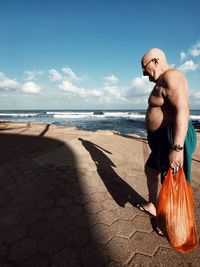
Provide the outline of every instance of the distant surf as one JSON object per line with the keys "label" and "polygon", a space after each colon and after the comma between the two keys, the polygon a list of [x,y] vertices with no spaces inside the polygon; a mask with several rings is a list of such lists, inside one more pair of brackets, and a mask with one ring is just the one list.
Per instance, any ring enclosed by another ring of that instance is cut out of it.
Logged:
{"label": "distant surf", "polygon": [[[146,136],[146,132],[144,123],[146,110],[0,110],[0,121],[24,122],[52,124],[64,126],[74,126],[79,129],[92,131],[101,130],[107,130],[116,131],[120,133],[127,134],[133,133],[142,136]],[[200,110],[191,110],[191,114],[190,119],[200,123]]]}

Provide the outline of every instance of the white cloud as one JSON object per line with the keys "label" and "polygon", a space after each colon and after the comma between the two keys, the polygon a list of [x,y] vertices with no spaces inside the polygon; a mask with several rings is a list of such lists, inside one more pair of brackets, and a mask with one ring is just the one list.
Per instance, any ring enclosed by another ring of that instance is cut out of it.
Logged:
{"label": "white cloud", "polygon": [[98,97],[102,95],[102,92],[96,89],[92,89],[92,90],[75,86],[72,82],[68,81],[65,80],[64,82],[63,80],[61,84],[59,84],[59,88],[68,93],[68,95],[72,94],[73,95],[79,96],[81,97],[94,96]]}
{"label": "white cloud", "polygon": [[198,109],[200,105],[200,90],[194,90],[196,91],[192,91],[190,95],[190,103],[192,107]]}
{"label": "white cloud", "polygon": [[194,97],[199,99],[200,101],[200,91],[199,91],[195,93],[194,96]]}
{"label": "white cloud", "polygon": [[144,96],[148,96],[154,85],[150,82],[149,81],[148,77],[143,76],[141,77],[137,77],[132,81],[131,86],[127,93],[127,97],[129,98],[129,97],[131,98]]}
{"label": "white cloud", "polygon": [[23,84],[22,89],[23,92],[35,94],[39,93],[41,89],[41,87],[33,82],[27,82]]}
{"label": "white cloud", "polygon": [[124,101],[124,97],[123,99],[120,88],[116,85],[119,81],[118,77],[113,74],[109,75],[102,78],[106,81],[103,86],[102,91],[102,100],[108,103],[109,102],[113,102],[114,99],[117,100],[121,99],[120,100]]}
{"label": "white cloud", "polygon": [[51,81],[65,81],[74,82],[72,83],[76,82],[83,81],[87,80],[87,77],[85,76],[77,76],[74,72],[70,67],[65,67],[63,68],[62,69],[63,73],[64,73],[63,75],[59,73],[56,69],[52,69],[48,71],[50,75],[49,77]]}
{"label": "white cloud", "polygon": [[28,81],[31,81],[36,79],[37,77],[38,76],[44,73],[41,71],[24,71],[25,75],[26,75],[25,79]]}
{"label": "white cloud", "polygon": [[76,75],[71,68],[67,67],[63,67],[65,68],[62,68],[62,71],[67,75],[66,79],[70,81],[75,81],[79,79]]}
{"label": "white cloud", "polygon": [[187,55],[186,53],[182,51],[180,54],[180,60],[182,61],[186,59]]}
{"label": "white cloud", "polygon": [[180,58],[182,62],[184,60],[188,57],[196,57],[200,56],[200,41],[197,41],[196,43],[187,50],[187,52],[182,51],[180,54]]}
{"label": "white cloud", "polygon": [[108,86],[104,86],[103,91],[105,95],[112,95],[113,97],[120,98],[121,96],[121,94],[119,88],[117,86],[107,85]]}
{"label": "white cloud", "polygon": [[196,57],[200,56],[200,41],[198,41],[195,45],[190,48],[188,53],[192,56],[195,57]]}
{"label": "white cloud", "polygon": [[59,89],[60,88],[65,91],[69,93],[81,96],[86,96],[86,90],[83,88],[79,88],[74,85],[69,81],[61,81],[63,82],[59,85]]}
{"label": "white cloud", "polygon": [[200,101],[200,90],[198,91],[196,91],[191,94],[191,98],[192,97],[195,99],[199,99]]}
{"label": "white cloud", "polygon": [[4,73],[0,72],[0,90],[15,90],[19,88],[20,87],[20,83],[18,83],[14,78],[13,80],[8,78]]}
{"label": "white cloud", "polygon": [[194,63],[192,60],[188,60],[190,61],[187,61],[179,67],[179,69],[185,72],[191,71],[195,71],[198,67],[198,64]]}
{"label": "white cloud", "polygon": [[117,82],[119,81],[118,77],[116,77],[113,73],[112,75],[104,77],[105,80],[113,84],[119,83]]}
{"label": "white cloud", "polygon": [[62,75],[56,70],[54,69],[52,69],[48,71],[50,75],[49,78],[53,81],[58,81],[62,79]]}
{"label": "white cloud", "polygon": [[100,95],[101,97],[103,93],[102,92],[102,91],[95,89],[93,89],[89,91],[89,95],[99,97]]}

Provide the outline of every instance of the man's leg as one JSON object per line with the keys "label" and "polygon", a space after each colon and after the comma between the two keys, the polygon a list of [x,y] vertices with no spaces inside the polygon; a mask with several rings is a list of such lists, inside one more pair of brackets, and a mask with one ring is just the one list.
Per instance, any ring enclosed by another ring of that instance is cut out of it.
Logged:
{"label": "man's leg", "polygon": [[158,187],[159,171],[155,170],[151,168],[146,165],[145,166],[145,172],[147,179],[147,184],[149,196],[149,201],[147,204],[143,204],[142,206],[143,208],[154,216],[156,216],[156,207],[158,191]]}

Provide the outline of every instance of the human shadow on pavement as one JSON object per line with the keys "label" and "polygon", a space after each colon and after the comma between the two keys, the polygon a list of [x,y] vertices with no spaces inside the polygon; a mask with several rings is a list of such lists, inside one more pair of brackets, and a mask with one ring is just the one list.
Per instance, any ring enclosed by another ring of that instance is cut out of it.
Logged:
{"label": "human shadow on pavement", "polygon": [[40,134],[39,136],[41,137],[45,135],[48,130],[49,130],[50,124],[47,124],[44,129]]}
{"label": "human shadow on pavement", "polygon": [[81,185],[75,156],[69,146],[55,139],[30,136],[0,133],[0,230],[0,266],[19,267],[40,266],[44,267],[55,266],[104,266],[106,261],[102,251],[97,244],[96,236],[92,234],[92,229],[91,219],[87,210],[85,196]]}
{"label": "human shadow on pavement", "polygon": [[[119,206],[124,207],[125,204],[129,202],[130,203],[134,206],[138,203],[143,202],[141,203],[146,202],[144,198],[139,194],[126,182],[117,174],[113,168],[113,167],[117,167],[115,165],[110,159],[103,151],[107,153],[109,152],[107,151],[95,144],[89,141],[79,138],[79,141],[81,141],[86,150],[90,153],[92,159],[96,165],[97,171],[99,175],[106,187],[108,191],[112,197]],[[111,154],[110,151],[109,154]]]}

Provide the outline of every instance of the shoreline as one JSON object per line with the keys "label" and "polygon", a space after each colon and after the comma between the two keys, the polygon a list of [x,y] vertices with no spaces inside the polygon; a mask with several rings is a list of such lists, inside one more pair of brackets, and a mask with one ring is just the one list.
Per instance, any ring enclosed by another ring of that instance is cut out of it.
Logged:
{"label": "shoreline", "polygon": [[69,125],[70,126],[64,125],[60,125],[44,123],[28,122],[20,122],[4,121],[0,121],[0,129],[1,131],[1,127],[5,127],[5,131],[7,126],[14,126],[15,129],[15,126],[26,127],[31,127],[29,126],[38,127],[45,127],[63,129],[76,131],[88,133],[99,133],[104,134],[102,133],[112,134],[116,134],[124,136],[134,136],[146,140],[146,138],[134,133],[124,134],[114,130],[101,130],[101,129],[94,131],[79,129],[77,127]]}
{"label": "shoreline", "polygon": [[[31,122],[27,122],[7,121],[8,120],[2,121],[0,119],[0,128],[3,125],[9,124],[20,125],[24,126],[25,125],[33,125],[38,126],[36,125],[45,126],[63,128],[70,129],[68,128],[79,131],[92,132],[94,133],[99,132],[108,132],[115,133],[119,134],[124,135],[136,136],[142,139],[148,139],[145,137],[140,136],[137,134],[131,133],[127,134],[123,134],[118,131],[112,130],[105,130],[101,129],[94,131],[79,129],[77,127],[69,125],[59,125],[48,123]],[[197,134],[200,133],[200,122],[197,122],[195,119],[192,123],[195,129]]]}

